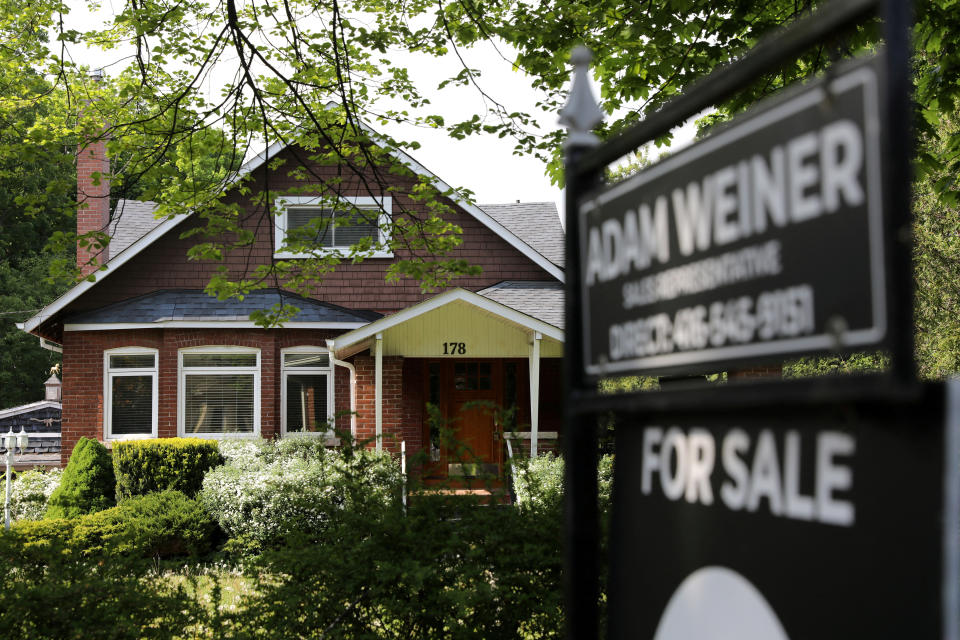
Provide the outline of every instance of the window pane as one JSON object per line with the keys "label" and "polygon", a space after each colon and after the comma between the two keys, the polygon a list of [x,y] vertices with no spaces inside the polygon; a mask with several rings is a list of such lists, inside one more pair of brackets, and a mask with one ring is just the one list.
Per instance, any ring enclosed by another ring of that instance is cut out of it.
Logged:
{"label": "window pane", "polygon": [[[355,208],[345,205],[344,209],[335,212],[318,208],[300,207],[287,209],[287,230],[289,231],[306,227],[315,219],[324,219],[327,224],[313,223],[317,230],[315,241],[319,247],[348,247],[365,238],[371,238],[375,241],[379,239],[379,206],[362,206]],[[331,222],[332,217],[337,222]]]}
{"label": "window pane", "polygon": [[109,356],[109,366],[112,369],[125,368],[153,368],[155,365],[155,354],[118,354]]}
{"label": "window pane", "polygon": [[374,209],[366,210],[337,212],[338,223],[334,229],[335,246],[344,247],[350,246],[365,238],[371,238],[376,241],[379,237],[378,212]]}
{"label": "window pane", "polygon": [[284,355],[284,366],[289,367],[329,367],[329,353],[289,353]]}
{"label": "window pane", "polygon": [[257,353],[183,353],[183,367],[240,367],[247,366],[254,367],[257,363]]}
{"label": "window pane", "polygon": [[111,383],[111,420],[110,431],[112,435],[152,434],[153,378],[151,374],[141,376],[113,376]]}
{"label": "window pane", "polygon": [[429,382],[429,402],[438,406],[440,402],[440,389],[441,367],[440,363],[430,363],[428,376]]}
{"label": "window pane", "polygon": [[185,415],[184,424],[186,433],[252,433],[254,422],[254,377],[251,373],[237,375],[185,375]]}
{"label": "window pane", "polygon": [[504,408],[508,409],[517,405],[517,392],[518,388],[517,371],[517,363],[513,362],[506,362],[504,366]]}
{"label": "window pane", "polygon": [[328,220],[326,224],[318,223],[313,226],[317,229],[315,241],[320,247],[328,247],[333,246],[333,240],[334,232],[333,225],[329,222],[330,218],[331,212],[316,208],[292,208],[287,210],[287,230],[300,229],[310,224],[312,220],[319,218]]}
{"label": "window pane", "polygon": [[328,431],[327,416],[327,377],[324,373],[314,375],[288,375],[286,379],[287,383],[286,400],[286,423],[288,432],[324,432]]}

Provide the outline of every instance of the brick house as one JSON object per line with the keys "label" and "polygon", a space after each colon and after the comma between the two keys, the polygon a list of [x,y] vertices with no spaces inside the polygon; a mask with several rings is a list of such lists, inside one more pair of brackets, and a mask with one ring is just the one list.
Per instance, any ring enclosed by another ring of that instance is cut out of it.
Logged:
{"label": "brick house", "polygon": [[[258,186],[291,184],[289,167],[303,159],[296,150],[275,145],[239,170],[251,186],[251,196],[234,189],[226,196],[244,212],[255,241],[245,252],[228,253],[220,263],[187,260],[187,249],[197,241],[180,236],[199,222],[193,213],[156,221],[154,203],[120,200],[110,212],[108,183],[92,179],[92,172],[108,172],[103,144],[89,144],[78,156],[78,232],[106,228],[113,240],[99,257],[107,269],[87,268],[93,279],[81,282],[20,326],[63,355],[63,465],[81,435],[107,442],[128,438],[258,436],[269,438],[304,432],[336,442],[330,425],[378,448],[426,452],[431,475],[444,476],[469,473],[447,448],[426,411],[429,402],[481,464],[500,466],[504,454],[503,431],[513,433],[513,444],[535,453],[555,446],[559,428],[560,358],[562,354],[563,233],[554,203],[475,205],[454,197],[448,201],[464,240],[452,255],[482,266],[482,274],[458,279],[455,287],[437,294],[423,293],[416,281],[385,282],[386,269],[405,252],[379,254],[358,264],[342,263],[303,297],[278,288],[260,290],[240,300],[219,301],[202,291],[221,263],[235,279],[257,264],[298,258],[284,247],[284,232],[327,213],[319,203],[331,188],[322,180],[296,183],[298,196],[276,196],[277,215],[268,226],[256,215]],[[424,207],[409,191],[424,176],[446,185],[402,151],[392,155],[408,169],[385,193],[371,193],[369,187],[337,177],[337,196],[358,207],[375,204],[383,217]],[[249,320],[249,312],[291,302],[301,311],[280,329],[261,329]],[[379,233],[377,225],[335,226],[335,232],[353,238]],[[322,177],[331,169],[313,165],[311,172]],[[78,250],[78,263],[86,263],[91,254]],[[490,406],[513,408],[506,414],[489,410]],[[286,170],[267,160],[285,159]]]}

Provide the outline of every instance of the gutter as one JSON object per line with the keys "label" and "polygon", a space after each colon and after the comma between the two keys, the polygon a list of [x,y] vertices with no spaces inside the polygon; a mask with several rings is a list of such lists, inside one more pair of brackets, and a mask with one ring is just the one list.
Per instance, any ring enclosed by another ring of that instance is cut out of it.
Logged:
{"label": "gutter", "polygon": [[335,366],[341,366],[348,369],[350,378],[350,387],[351,435],[354,440],[356,439],[356,401],[357,375],[355,366],[351,363],[341,360],[336,359],[334,355],[334,341],[327,339],[326,343],[331,355],[331,363]]}
{"label": "gutter", "polygon": [[[62,345],[52,342],[41,336],[37,336],[40,342],[40,346],[44,349],[63,354]],[[25,327],[26,322],[22,322],[20,323],[15,323],[15,327],[20,330],[29,333]]]}

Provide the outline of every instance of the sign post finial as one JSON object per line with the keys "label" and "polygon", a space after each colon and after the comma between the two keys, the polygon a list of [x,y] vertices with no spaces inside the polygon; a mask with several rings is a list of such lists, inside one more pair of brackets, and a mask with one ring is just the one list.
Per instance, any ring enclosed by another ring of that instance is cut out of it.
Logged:
{"label": "sign post finial", "polygon": [[567,102],[560,112],[559,123],[568,127],[568,134],[565,146],[593,147],[598,145],[600,140],[591,130],[603,121],[604,115],[593,95],[587,75],[590,63],[593,57],[589,49],[583,46],[577,46],[571,53],[570,60],[574,67],[573,79]]}

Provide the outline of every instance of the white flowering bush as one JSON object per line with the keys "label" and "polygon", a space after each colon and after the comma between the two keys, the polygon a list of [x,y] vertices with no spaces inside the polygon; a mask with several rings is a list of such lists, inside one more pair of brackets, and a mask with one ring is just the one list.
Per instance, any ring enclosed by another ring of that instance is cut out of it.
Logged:
{"label": "white flowering bush", "polygon": [[388,507],[397,501],[401,484],[399,464],[392,460],[389,454],[362,450],[328,450],[315,438],[286,438],[277,442],[249,440],[225,443],[220,448],[227,463],[207,473],[199,500],[230,537],[263,544],[275,542],[294,532],[317,532],[343,509],[375,506]]}
{"label": "white flowering bush", "polygon": [[[46,471],[38,470],[30,470],[18,474],[16,478],[11,484],[11,520],[41,520],[45,511],[49,498],[55,489],[59,486],[63,469],[55,468]],[[0,481],[0,499],[5,498],[5,479]]]}

